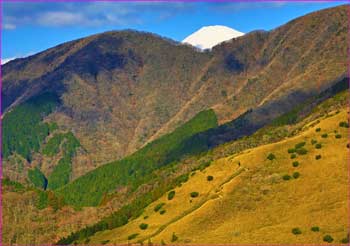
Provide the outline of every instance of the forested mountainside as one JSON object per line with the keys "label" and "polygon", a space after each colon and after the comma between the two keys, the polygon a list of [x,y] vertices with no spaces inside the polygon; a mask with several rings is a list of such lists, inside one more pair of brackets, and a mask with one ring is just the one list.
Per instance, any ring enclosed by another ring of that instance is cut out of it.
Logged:
{"label": "forested mountainside", "polygon": [[[3,169],[4,219],[8,225],[4,230],[5,242],[31,244],[53,242],[61,244],[81,243],[152,242],[211,242],[215,230],[209,230],[208,237],[189,239],[186,231],[171,228],[178,226],[188,228],[194,212],[205,213],[203,218],[214,219],[215,209],[201,210],[214,200],[226,207],[231,202],[226,199],[229,194],[244,195],[233,190],[218,197],[211,190],[223,188],[226,181],[235,187],[237,180],[250,187],[246,181],[254,176],[250,170],[256,171],[258,176],[275,175],[278,181],[277,190],[282,191],[280,180],[285,180],[282,172],[293,171],[285,168],[288,152],[291,159],[308,157],[304,161],[313,166],[320,162],[326,171],[334,166],[325,166],[332,162],[342,163],[348,150],[345,148],[349,124],[346,109],[349,85],[347,73],[348,27],[348,4],[303,16],[269,32],[261,31],[252,32],[214,47],[211,51],[201,52],[194,48],[152,34],[133,31],[107,32],[62,44],[27,58],[17,59],[2,66],[3,84],[2,96],[3,100]],[[346,226],[340,218],[346,206],[343,186],[339,186],[338,200],[324,202],[327,209],[337,202],[342,209],[323,232],[345,238]],[[260,232],[255,231],[254,237],[229,238],[225,228],[218,230],[222,242],[245,242],[254,243]],[[247,159],[257,160],[234,170],[220,166],[224,157],[240,162],[241,156],[245,163]],[[312,154],[323,155],[312,149],[318,144],[335,147],[340,155],[332,156],[329,148],[325,148],[325,158],[312,159]],[[183,206],[180,214],[174,213],[167,201],[172,201],[180,192]],[[245,196],[235,209],[262,208],[263,203],[249,205]],[[277,237],[279,230],[270,234],[272,242],[279,243],[291,241],[289,235]],[[286,234],[296,219],[296,209],[284,225]],[[312,206],[324,196],[331,196],[335,192],[327,190],[317,195]],[[322,176],[327,186],[336,188],[335,179]],[[262,201],[254,185],[249,197]],[[213,169],[214,174],[204,180],[195,178]],[[151,209],[161,216],[147,222]],[[322,242],[321,233],[318,238],[306,236],[305,241]],[[326,130],[318,140],[320,130],[314,129],[319,124]],[[300,220],[294,228],[305,227],[311,226]],[[273,161],[274,167],[265,169],[260,165]],[[284,144],[296,147],[290,152],[283,149]],[[300,177],[294,171],[286,180]],[[258,228],[242,228],[242,234]],[[332,226],[333,221],[341,221],[341,227]],[[202,229],[198,224],[192,228],[194,233]],[[322,173],[320,168],[314,167],[310,172]],[[275,202],[283,197],[276,195],[270,198]],[[339,175],[339,182],[345,182],[345,176]],[[204,191],[188,190],[202,186]],[[285,187],[288,197],[294,191]],[[228,224],[233,221],[229,218],[221,221]],[[273,226],[283,222],[273,219]],[[320,220],[321,229],[327,225]],[[306,142],[301,147],[295,142]],[[164,216],[167,222],[160,222]],[[270,185],[263,182],[255,184]]]}

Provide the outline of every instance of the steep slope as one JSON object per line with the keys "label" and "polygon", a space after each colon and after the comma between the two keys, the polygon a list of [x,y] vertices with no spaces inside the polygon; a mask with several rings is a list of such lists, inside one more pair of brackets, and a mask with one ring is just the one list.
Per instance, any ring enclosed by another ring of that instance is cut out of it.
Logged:
{"label": "steep slope", "polygon": [[189,90],[190,84],[201,70],[201,65],[210,60],[206,55],[195,52],[192,48],[178,45],[151,34],[124,31],[106,33],[67,43],[31,57],[13,61],[5,65],[3,69],[3,89],[4,107],[9,109],[42,91],[51,91],[58,94],[62,100],[61,106],[57,112],[51,115],[47,120],[57,122],[59,126],[73,130],[89,154],[86,164],[86,158],[79,159],[77,165],[88,168],[76,172],[75,177],[99,164],[120,158],[136,149],[166,120],[168,116],[176,112],[183,102],[188,100],[194,90]]}
{"label": "steep slope", "polygon": [[231,28],[224,26],[216,25],[214,26],[206,26],[201,28],[187,37],[182,41],[182,43],[189,44],[193,46],[203,50],[206,49],[211,49],[212,47],[217,45],[225,41],[244,35],[244,33],[238,31]]}
{"label": "steep slope", "polygon": [[[246,150],[240,153],[213,161],[205,170],[193,173],[187,182],[174,189],[175,195],[170,200],[167,194],[147,207],[141,216],[122,227],[98,233],[89,239],[89,243],[121,243],[142,241],[156,243],[319,243],[323,243],[325,236],[330,235],[336,243],[346,242],[349,228],[347,217],[349,205],[348,196],[348,159],[349,151],[347,147],[349,134],[347,108],[343,107],[317,119],[307,118],[300,133],[293,137],[274,143]],[[330,103],[325,103],[320,107],[328,107]],[[298,228],[302,234],[293,233]]]}
{"label": "steep slope", "polygon": [[[88,243],[92,235],[99,235],[102,231],[106,232],[117,227],[116,232],[124,225],[133,223],[133,220],[138,217],[142,218],[145,206],[156,200],[168,191],[177,187],[181,187],[183,183],[193,176],[193,172],[202,171],[214,161],[239,154],[246,150],[254,147],[277,142],[301,134],[305,129],[305,125],[311,125],[318,124],[320,118],[327,118],[333,112],[338,112],[346,107],[349,99],[348,88],[323,102],[317,100],[313,102],[296,106],[294,110],[285,114],[277,119],[271,124],[261,129],[252,135],[238,140],[221,145],[205,153],[199,155],[189,156],[181,160],[175,165],[171,165],[167,168],[158,172],[156,176],[163,177],[156,182],[156,187],[150,184],[146,185],[153,187],[147,195],[141,195],[135,200],[120,209],[116,212],[104,218],[97,223],[86,227],[60,240],[58,244],[70,244],[77,241]],[[159,205],[156,210],[162,215],[166,214],[160,211],[164,210],[163,205]],[[177,173],[178,178],[171,180],[173,176],[169,173]],[[341,122],[340,127],[348,127],[347,123]],[[168,192],[169,200],[171,200],[174,194]],[[226,178],[232,178],[232,175],[226,173]],[[305,154],[303,150],[299,149],[298,153]],[[165,226],[162,226],[158,228],[160,230]],[[110,238],[102,241],[107,242]],[[135,235],[130,234],[133,239]],[[190,209],[198,208],[195,206]],[[320,99],[324,96],[320,95]],[[315,141],[311,144],[315,145]],[[115,233],[112,237],[116,237]],[[147,219],[147,214],[144,219]]]}
{"label": "steep slope", "polygon": [[[220,124],[233,120],[249,110],[261,106],[266,108],[263,116],[274,118],[301,102],[329,87],[344,77],[346,73],[347,27],[347,5],[310,14],[292,21],[270,32],[253,32],[216,46],[211,52],[198,52],[194,49],[150,34],[130,31],[104,33],[63,44],[33,56],[8,62],[3,67],[3,108],[7,112],[34,96],[47,92],[55,93],[62,102],[55,112],[44,119],[49,122],[56,122],[60,130],[69,130],[73,132],[85,150],[77,153],[74,159],[72,180],[107,162],[122,158],[161,136],[170,132],[192,118],[199,112],[210,108],[214,109]],[[41,156],[31,161],[32,166],[39,165]]]}
{"label": "steep slope", "polygon": [[[96,206],[101,203],[103,196],[114,192],[119,189],[124,188],[131,190],[128,192],[134,191],[146,182],[155,178],[154,171],[163,167],[183,156],[179,151],[176,156],[171,153],[179,149],[183,141],[197,133],[217,126],[217,121],[215,113],[211,110],[201,112],[195,117],[174,131],[152,142],[143,148],[137,151],[133,154],[121,160],[104,165],[86,174],[60,189],[57,193],[62,196],[67,204],[79,206]],[[188,149],[186,153],[192,153]]]}

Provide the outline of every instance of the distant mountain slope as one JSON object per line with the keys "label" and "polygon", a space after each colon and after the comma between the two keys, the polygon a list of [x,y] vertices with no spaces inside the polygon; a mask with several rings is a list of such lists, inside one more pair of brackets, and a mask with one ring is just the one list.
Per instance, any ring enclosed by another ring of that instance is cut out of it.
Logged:
{"label": "distant mountain slope", "polygon": [[[63,44],[27,58],[13,60],[3,65],[3,88],[2,92],[3,109],[7,112],[32,97],[49,91],[60,97],[61,103],[54,112],[46,117],[45,121],[58,123],[59,130],[68,129],[74,133],[85,151],[81,151],[75,156],[72,168],[72,180],[104,163],[124,157],[159,137],[172,131],[195,116],[199,112],[210,108],[214,109],[220,124],[231,121],[246,112],[259,106],[276,105],[257,117],[275,117],[331,86],[346,74],[348,6],[341,6],[313,13],[292,21],[270,32],[253,32],[214,47],[211,52],[198,52],[193,48],[170,41],[151,34],[131,31],[111,32],[95,35]],[[40,164],[40,154],[31,161],[33,166]],[[280,100],[286,103],[279,105]]]}
{"label": "distant mountain slope", "polygon": [[200,49],[210,49],[216,45],[228,40],[242,36],[244,33],[238,31],[231,28],[224,26],[216,25],[214,26],[206,26],[201,28],[187,37],[182,41],[182,43],[186,43],[196,47]]}

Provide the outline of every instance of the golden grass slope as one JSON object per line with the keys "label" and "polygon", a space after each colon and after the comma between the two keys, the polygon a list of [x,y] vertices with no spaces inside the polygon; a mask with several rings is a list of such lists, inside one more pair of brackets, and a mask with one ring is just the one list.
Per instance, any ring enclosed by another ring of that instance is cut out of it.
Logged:
{"label": "golden grass slope", "polygon": [[[301,134],[276,143],[265,145],[245,151],[239,154],[213,161],[211,165],[202,172],[198,171],[190,177],[189,181],[175,189],[175,197],[171,200],[167,200],[167,194],[146,208],[143,215],[124,226],[113,230],[98,233],[91,238],[89,243],[121,243],[142,241],[156,243],[313,243],[323,243],[323,237],[328,234],[332,236],[334,243],[338,243],[347,236],[349,229],[349,202],[348,198],[349,180],[349,150],[347,146],[349,134],[348,128],[339,127],[339,122],[347,121],[347,111],[343,108],[305,126]],[[307,154],[291,159],[288,149],[294,148],[295,144],[306,141]],[[164,215],[154,211],[155,205],[165,203],[161,210],[165,209]],[[322,144],[322,148],[316,149],[310,140],[315,140]],[[295,236],[292,232],[293,227],[301,229],[301,234]],[[199,196],[195,198],[190,198],[190,192],[199,192]],[[142,231],[139,227],[141,223],[148,224],[148,228]],[[275,154],[276,160],[268,160],[267,156],[271,153]],[[319,226],[320,232],[314,232],[310,229],[315,226]],[[282,178],[287,174],[291,176],[290,181]],[[139,234],[135,238],[128,240],[131,234]],[[291,165],[295,161],[299,162],[298,168]],[[297,178],[292,178],[295,172],[301,175]],[[215,178],[211,181],[206,180],[209,175]],[[321,155],[321,159],[316,160],[315,155]],[[341,134],[341,138],[335,138],[337,134]],[[326,132],[328,137],[322,137]],[[315,130],[321,128],[319,132]]]}

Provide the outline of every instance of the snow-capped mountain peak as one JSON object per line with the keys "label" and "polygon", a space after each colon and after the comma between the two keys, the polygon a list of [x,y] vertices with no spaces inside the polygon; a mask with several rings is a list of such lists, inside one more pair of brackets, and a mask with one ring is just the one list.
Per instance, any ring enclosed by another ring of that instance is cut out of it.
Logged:
{"label": "snow-capped mountain peak", "polygon": [[238,31],[233,29],[226,26],[216,25],[212,26],[206,26],[193,33],[187,37],[182,41],[182,43],[186,43],[191,44],[191,45],[201,49],[210,49],[216,45],[222,42],[244,35],[244,33]]}

